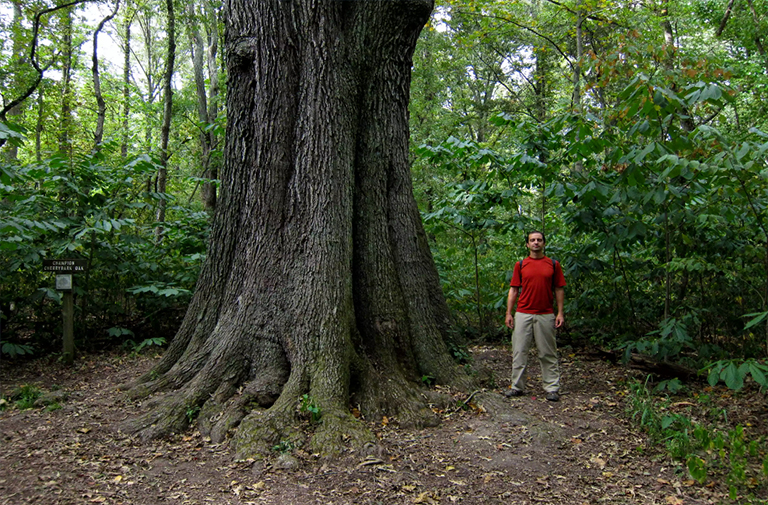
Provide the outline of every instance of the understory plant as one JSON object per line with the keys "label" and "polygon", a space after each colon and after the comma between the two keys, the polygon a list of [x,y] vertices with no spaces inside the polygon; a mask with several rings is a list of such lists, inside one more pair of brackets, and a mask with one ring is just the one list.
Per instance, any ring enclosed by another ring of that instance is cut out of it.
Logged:
{"label": "understory plant", "polygon": [[764,503],[765,494],[768,490],[768,445],[764,436],[755,436],[750,433],[749,428],[739,424],[733,426],[728,423],[727,409],[714,406],[711,394],[693,395],[698,402],[674,402],[664,388],[651,388],[649,375],[644,382],[634,380],[629,382],[626,408],[627,414],[633,423],[647,433],[652,444],[663,444],[669,457],[677,463],[680,469],[685,468],[692,479],[702,485],[711,482],[725,486],[730,500],[745,503]]}

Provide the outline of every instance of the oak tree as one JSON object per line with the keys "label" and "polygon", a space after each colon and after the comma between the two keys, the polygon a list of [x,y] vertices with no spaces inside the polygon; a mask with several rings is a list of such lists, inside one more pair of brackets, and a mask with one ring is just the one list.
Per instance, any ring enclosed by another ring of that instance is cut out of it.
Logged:
{"label": "oak tree", "polygon": [[450,319],[412,191],[408,154],[408,105],[412,57],[417,38],[432,9],[432,0],[362,1],[304,0],[227,0],[226,5],[227,102],[228,120],[221,193],[214,218],[208,254],[183,324],[162,360],[130,390],[137,397],[161,392],[150,412],[124,425],[146,439],[184,430],[197,410],[200,427],[215,440],[222,440],[229,429],[239,425],[234,441],[240,458],[264,453],[280,442],[298,440],[297,403],[302,396],[321,416],[311,441],[313,451],[332,455],[345,446],[364,447],[376,439],[349,411],[353,405],[369,420],[394,415],[402,424],[429,425],[436,421],[420,379],[427,375],[437,382],[467,387],[471,379],[452,361],[445,342],[449,335]]}

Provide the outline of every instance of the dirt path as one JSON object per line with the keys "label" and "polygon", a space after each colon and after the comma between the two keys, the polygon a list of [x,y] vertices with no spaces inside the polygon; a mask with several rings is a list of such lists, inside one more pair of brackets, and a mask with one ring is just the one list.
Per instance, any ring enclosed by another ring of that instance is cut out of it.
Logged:
{"label": "dirt path", "polygon": [[[116,422],[142,411],[141,403],[127,403],[115,387],[150,369],[156,358],[101,356],[86,356],[72,371],[51,362],[37,362],[18,367],[2,366],[0,385],[4,393],[21,384],[34,384],[46,391],[59,388],[70,396],[58,411],[41,409],[0,411],[0,504],[247,504],[400,504],[502,504],[541,504],[624,503],[677,505],[720,502],[723,496],[714,489],[695,485],[689,479],[623,421],[626,370],[572,355],[562,359],[564,394],[560,403],[547,402],[541,395],[536,365],[531,371],[530,396],[507,399],[500,394],[508,379],[512,359],[505,348],[472,348],[473,366],[494,378],[500,388],[477,394],[475,408],[440,413],[444,420],[437,429],[399,430],[395,420],[373,426],[385,450],[377,457],[361,458],[352,454],[343,462],[322,461],[299,449],[263,462],[234,462],[227,445],[213,445],[191,431],[165,441],[142,444],[116,431]],[[457,396],[457,405],[467,396]]]}

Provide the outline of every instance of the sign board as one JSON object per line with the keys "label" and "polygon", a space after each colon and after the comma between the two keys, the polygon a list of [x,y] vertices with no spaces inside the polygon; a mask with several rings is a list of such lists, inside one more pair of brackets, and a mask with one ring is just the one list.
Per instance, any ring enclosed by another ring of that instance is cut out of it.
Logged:
{"label": "sign board", "polygon": [[56,290],[61,291],[71,291],[73,283],[72,282],[72,274],[57,274],[56,277]]}
{"label": "sign board", "polygon": [[43,259],[43,271],[50,272],[54,272],[60,274],[72,274],[85,273],[88,268],[88,260],[84,259]]}

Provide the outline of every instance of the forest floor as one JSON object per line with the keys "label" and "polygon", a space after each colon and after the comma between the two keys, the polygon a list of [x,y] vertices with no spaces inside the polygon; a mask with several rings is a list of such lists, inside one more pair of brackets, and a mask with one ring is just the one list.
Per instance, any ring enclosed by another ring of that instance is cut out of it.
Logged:
{"label": "forest floor", "polygon": [[[506,407],[492,411],[456,392],[456,409],[436,413],[443,418],[439,427],[420,430],[401,429],[394,419],[370,425],[384,448],[379,456],[326,461],[297,448],[261,461],[235,461],[227,444],[214,445],[192,429],[167,440],[143,443],[116,430],[117,423],[144,410],[141,403],[128,401],[116,388],[150,369],[158,356],[85,355],[70,369],[49,358],[21,364],[4,362],[0,374],[0,392],[7,398],[11,390],[25,384],[61,394],[61,409],[36,408],[21,411],[8,402],[0,413],[0,503],[5,504],[283,504],[509,504],[551,504],[624,503],[676,505],[730,503],[724,476],[713,476],[703,486],[691,479],[687,471],[627,420],[631,381],[645,379],[642,373],[577,354],[563,354],[563,395],[560,402],[546,402],[541,391],[537,361],[532,354],[528,396],[506,399],[502,395],[511,371],[511,356],[507,346],[471,347],[472,366],[488,376],[492,387],[476,399],[495,395]],[[704,384],[687,388],[688,401],[676,401],[668,405],[669,411],[694,406],[697,387],[730,413],[729,422],[749,427],[755,437],[766,434],[768,419],[756,391],[735,396],[724,389],[706,390]],[[766,485],[760,485],[751,492],[765,500]]]}

